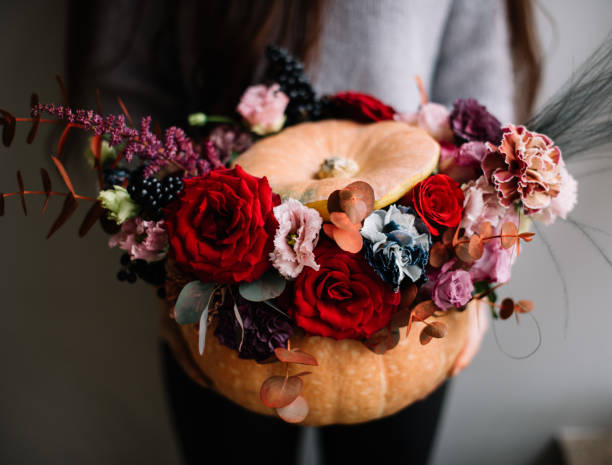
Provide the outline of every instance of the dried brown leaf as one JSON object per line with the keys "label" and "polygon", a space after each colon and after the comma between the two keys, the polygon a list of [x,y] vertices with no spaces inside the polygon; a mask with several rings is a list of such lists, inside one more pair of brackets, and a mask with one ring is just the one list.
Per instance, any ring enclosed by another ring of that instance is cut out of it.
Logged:
{"label": "dried brown leaf", "polygon": [[482,257],[484,250],[484,246],[480,236],[474,234],[470,239],[468,245],[468,252],[470,256],[471,256],[473,260],[477,260]]}
{"label": "dried brown leaf", "polygon": [[454,232],[452,240],[452,246],[455,247],[459,244],[459,236],[461,228],[457,227]]}
{"label": "dried brown leaf", "polygon": [[71,123],[68,123],[65,127],[59,139],[57,146],[57,154],[58,158],[60,156],[62,152],[68,137],[70,129],[75,126]]}
{"label": "dried brown leaf", "polygon": [[333,229],[333,238],[337,245],[343,250],[350,253],[359,253],[363,246],[363,238],[358,230],[346,230],[335,227]]}
{"label": "dried brown leaf", "polygon": [[500,310],[499,314],[500,318],[504,320],[510,318],[514,312],[515,306],[514,302],[512,298],[507,298],[503,299],[500,305]]}
{"label": "dried brown leaf", "polygon": [[63,165],[60,160],[56,157],[55,156],[51,156],[51,157],[59,172],[66,186],[69,190],[71,192],[72,196],[76,196],[76,194],[72,183]]}
{"label": "dried brown leaf", "polygon": [[426,330],[426,328],[424,328],[421,332],[419,338],[421,345],[425,345],[429,343],[432,339],[432,336],[424,330]]}
{"label": "dried brown leaf", "polygon": [[423,330],[425,332],[434,338],[444,338],[447,334],[448,330],[445,324],[439,321],[434,321],[426,326]]}
{"label": "dried brown leaf", "polygon": [[400,335],[399,328],[387,329],[389,328],[383,328],[372,335],[371,337],[364,341],[364,344],[375,353],[381,355],[397,346],[400,340]]}
{"label": "dried brown leaf", "polygon": [[442,234],[441,239],[443,244],[447,245],[452,243],[453,241],[453,236],[455,235],[456,229],[452,228],[447,228]]}
{"label": "dried brown leaf", "polygon": [[355,224],[351,220],[347,214],[343,212],[334,212],[330,214],[330,219],[331,223],[335,225],[338,228],[349,231],[354,230],[359,231],[361,226],[360,223]]}
{"label": "dried brown leaf", "polygon": [[470,253],[469,242],[463,242],[455,246],[455,254],[458,259],[466,263],[471,263],[475,260]]}
{"label": "dried brown leaf", "polygon": [[280,418],[289,423],[300,423],[307,417],[309,410],[308,404],[306,399],[302,396],[297,396],[290,404],[286,406],[281,408],[277,408],[276,411]]}
{"label": "dried brown leaf", "polygon": [[63,205],[62,209],[60,213],[51,227],[46,237],[49,238],[69,219],[78,207],[78,202],[73,194],[68,194]]}
{"label": "dried brown leaf", "polygon": [[104,214],[104,209],[99,202],[95,202],[88,211],[79,229],[79,237],[84,237],[88,233],[91,228],[100,218]]}
{"label": "dried brown leaf", "polygon": [[41,178],[43,186],[46,196],[44,204],[42,209],[43,213],[45,212],[48,205],[51,194],[50,193],[52,189],[52,186],[50,178],[48,173],[45,168],[41,168]]}
{"label": "dried brown leaf", "polygon": [[24,213],[27,217],[27,209],[24,191],[24,185],[22,175],[20,170],[18,170],[17,173],[17,178],[21,203]]}
{"label": "dried brown leaf", "polygon": [[4,146],[9,147],[14,139],[16,127],[16,120],[14,116],[9,112],[5,110],[0,109],[0,113],[4,117],[0,119],[0,123],[3,127],[2,136],[2,141]]}
{"label": "dried brown leaf", "polygon": [[526,313],[530,312],[534,309],[534,305],[532,301],[528,300],[521,300],[516,303],[515,307],[515,311],[521,313]]}
{"label": "dried brown leaf", "polygon": [[401,290],[401,298],[400,302],[399,307],[403,309],[408,308],[412,305],[416,297],[418,292],[418,288],[416,284],[413,283]]}
{"label": "dried brown leaf", "polygon": [[270,408],[281,408],[287,406],[297,398],[302,391],[303,383],[302,378],[295,376],[288,377],[280,376],[273,376],[264,381],[260,390],[260,398],[263,404]]}
{"label": "dried brown leaf", "polygon": [[363,181],[355,181],[339,191],[339,202],[341,210],[347,212],[352,202],[359,199],[363,204],[365,209],[360,222],[371,213],[372,213],[375,201],[373,188],[369,184]]}
{"label": "dried brown leaf", "polygon": [[421,302],[413,308],[414,318],[418,321],[423,321],[432,316],[435,312],[439,310],[438,308],[432,300],[427,300],[422,302]]}
{"label": "dried brown leaf", "polygon": [[120,97],[117,97],[117,100],[120,107],[125,116],[129,126],[134,127],[134,123],[129,112],[128,111],[123,101]]}
{"label": "dried brown leaf", "polygon": [[519,237],[526,242],[530,242],[533,238],[535,235],[535,233],[531,232],[524,232],[520,234],[519,233]]}
{"label": "dried brown leaf", "polygon": [[390,324],[390,328],[399,328],[411,325],[412,319],[412,309],[406,308],[395,313],[394,313],[391,319]]}
{"label": "dried brown leaf", "polygon": [[339,198],[340,191],[338,190],[334,190],[329,196],[327,202],[327,208],[329,213],[336,212],[341,212],[342,210],[340,206],[340,196]]}
{"label": "dried brown leaf", "polygon": [[312,374],[312,372],[308,371],[302,371],[304,372],[300,372],[292,376],[300,377],[305,376],[306,376],[310,374]]}
{"label": "dried brown leaf", "polygon": [[493,235],[493,228],[490,222],[488,221],[484,221],[480,226],[479,231],[479,235],[481,238],[485,238],[489,237]]}
{"label": "dried brown leaf", "polygon": [[318,366],[318,363],[314,356],[301,351],[298,349],[289,350],[284,348],[276,348],[274,352],[276,356],[280,361],[288,363],[294,363],[313,366]]}
{"label": "dried brown leaf", "polygon": [[430,251],[429,263],[433,268],[439,268],[450,259],[450,251],[447,245],[441,242],[435,242]]}
{"label": "dried brown leaf", "polygon": [[518,239],[518,231],[517,227],[514,223],[509,221],[502,225],[501,234],[501,244],[503,248],[507,249],[513,246],[517,243]]}

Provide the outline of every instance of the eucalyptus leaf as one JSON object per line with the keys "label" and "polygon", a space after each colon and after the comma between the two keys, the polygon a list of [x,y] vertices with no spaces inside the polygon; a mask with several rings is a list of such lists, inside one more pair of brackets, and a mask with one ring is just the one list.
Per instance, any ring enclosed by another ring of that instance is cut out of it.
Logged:
{"label": "eucalyptus leaf", "polygon": [[180,324],[193,324],[199,322],[204,311],[207,310],[215,287],[215,283],[203,283],[200,281],[192,281],[183,288],[180,293],[174,308],[174,312],[175,320]]}
{"label": "eucalyptus leaf", "polygon": [[239,294],[245,299],[254,302],[261,302],[275,298],[281,295],[285,288],[287,282],[274,270],[270,270],[257,280],[250,283],[244,283],[239,286]]}
{"label": "eucalyptus leaf", "polygon": [[209,307],[207,304],[205,308],[202,312],[200,320],[199,331],[199,350],[200,356],[204,354],[206,334],[207,330],[207,326]]}
{"label": "eucalyptus leaf", "polygon": [[235,302],[234,304],[234,312],[237,322],[239,325],[241,329],[241,339],[239,344],[238,351],[240,354],[244,341],[244,334],[245,336],[244,324],[238,308]]}

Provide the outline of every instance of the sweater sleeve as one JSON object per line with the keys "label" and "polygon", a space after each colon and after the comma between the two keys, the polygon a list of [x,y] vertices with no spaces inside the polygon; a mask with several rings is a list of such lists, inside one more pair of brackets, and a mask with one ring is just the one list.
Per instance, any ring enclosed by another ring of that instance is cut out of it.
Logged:
{"label": "sweater sleeve", "polygon": [[480,101],[504,124],[514,120],[514,110],[513,106],[514,90],[509,34],[504,0],[454,0],[446,24],[432,81],[431,100],[448,105],[458,98],[473,97]]}

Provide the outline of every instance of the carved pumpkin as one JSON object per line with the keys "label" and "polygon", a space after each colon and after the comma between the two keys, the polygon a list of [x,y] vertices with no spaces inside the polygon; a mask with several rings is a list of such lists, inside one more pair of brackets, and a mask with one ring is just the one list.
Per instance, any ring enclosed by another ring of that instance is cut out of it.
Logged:
{"label": "carved pumpkin", "polygon": [[291,127],[274,136],[265,139],[257,143],[235,160],[246,172],[259,177],[266,176],[273,190],[283,197],[292,197],[319,211],[324,219],[328,219],[327,202],[329,194],[357,180],[365,181],[372,186],[375,196],[375,209],[382,208],[398,200],[417,183],[428,176],[438,163],[439,146],[424,130],[400,122],[388,121],[365,125],[349,121],[327,120],[322,122],[306,123]]}
{"label": "carved pumpkin", "polygon": [[[259,142],[235,160],[248,172],[257,176],[266,176],[275,192],[296,198],[325,214],[327,198],[331,192],[357,180],[366,181],[374,188],[376,202],[374,208],[381,208],[399,199],[415,184],[429,175],[438,162],[439,145],[423,131],[398,122],[384,122],[366,125],[345,121],[332,120],[298,125]],[[316,425],[359,423],[389,415],[426,396],[444,380],[466,341],[470,319],[477,309],[468,309],[464,312],[450,311],[439,318],[448,328],[448,336],[422,346],[418,338],[423,323],[414,323],[407,338],[405,328],[401,329],[401,340],[397,346],[383,355],[375,354],[359,341],[346,339],[341,341],[320,337],[293,336],[291,345],[312,355],[318,360],[319,366],[307,368],[313,373],[305,377],[302,394],[309,404],[309,413],[303,424]],[[262,414],[275,415],[275,411],[263,405],[259,396],[262,383],[272,375],[284,375],[284,363],[261,364],[238,358],[238,353],[220,344],[214,333],[214,323],[209,325],[204,356],[198,354],[198,335],[195,325],[179,326],[168,318],[166,309],[165,333],[177,357],[191,377],[211,387],[243,407]],[[290,375],[304,370],[303,366],[290,365]]]}

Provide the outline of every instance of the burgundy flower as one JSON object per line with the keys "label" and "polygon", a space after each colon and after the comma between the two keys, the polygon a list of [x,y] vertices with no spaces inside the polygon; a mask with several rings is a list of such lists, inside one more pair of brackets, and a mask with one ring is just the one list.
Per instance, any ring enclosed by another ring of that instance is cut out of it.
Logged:
{"label": "burgundy flower", "polygon": [[[266,360],[273,355],[275,348],[286,348],[288,341],[292,334],[292,325],[285,317],[267,305],[260,303],[247,301],[237,294],[236,305],[242,319],[244,328],[244,339],[239,352],[239,358],[248,359],[254,359],[259,362]],[[231,296],[227,296],[219,311],[215,333],[221,343],[231,349],[238,351],[242,337],[242,331],[236,319],[234,308],[234,300]]]}
{"label": "burgundy flower", "polygon": [[487,111],[486,107],[479,104],[477,100],[473,99],[459,99],[454,102],[452,111],[450,116],[451,126],[455,136],[465,141],[473,141],[490,142],[497,145],[501,142],[502,134],[501,124],[497,119]]}

